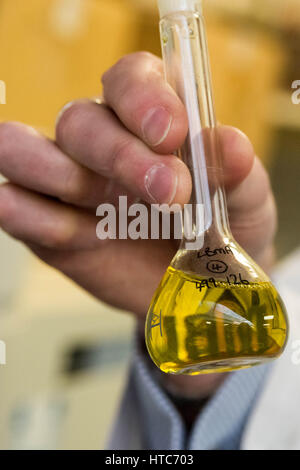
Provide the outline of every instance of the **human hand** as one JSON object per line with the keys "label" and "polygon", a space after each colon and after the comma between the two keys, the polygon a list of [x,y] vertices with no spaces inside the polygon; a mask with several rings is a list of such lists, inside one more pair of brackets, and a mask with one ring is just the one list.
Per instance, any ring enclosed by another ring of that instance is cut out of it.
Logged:
{"label": "human hand", "polygon": [[[119,195],[128,195],[131,201],[139,198],[147,203],[188,203],[191,190],[191,179],[187,167],[172,153],[183,143],[188,131],[187,117],[183,104],[164,80],[161,60],[148,53],[135,53],[123,58],[103,76],[104,104],[82,99],[64,108],[57,122],[56,141],[51,141],[27,126],[17,123],[1,123],[0,128],[0,171],[10,181],[0,187],[0,225],[7,232],[24,243],[45,262],[62,272],[95,296],[111,305],[130,311],[144,319],[153,294],[176,249],[174,241],[158,240],[112,240],[100,241],[96,236],[96,207],[103,202],[116,203]],[[219,130],[224,159],[223,163],[231,229],[236,239],[263,268],[268,270],[271,264],[273,239],[276,225],[276,210],[267,174],[255,153],[247,137],[236,129],[223,126]]]}

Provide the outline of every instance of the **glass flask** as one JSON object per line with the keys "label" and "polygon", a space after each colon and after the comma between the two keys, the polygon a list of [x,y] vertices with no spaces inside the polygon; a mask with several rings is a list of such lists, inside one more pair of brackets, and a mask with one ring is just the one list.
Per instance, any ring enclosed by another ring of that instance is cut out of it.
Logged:
{"label": "glass flask", "polygon": [[258,365],[277,358],[284,350],[288,333],[288,322],[285,307],[278,293],[268,277],[234,239],[229,226],[223,179],[222,158],[219,142],[211,87],[210,70],[201,2],[192,0],[159,0],[161,18],[160,31],[166,80],[177,93],[185,105],[189,122],[189,132],[184,144],[177,154],[187,164],[192,176],[193,186],[189,212],[185,216],[182,242],[153,297],[146,320],[145,331],[147,349],[154,363],[165,373],[194,375],[202,373],[224,372]]}

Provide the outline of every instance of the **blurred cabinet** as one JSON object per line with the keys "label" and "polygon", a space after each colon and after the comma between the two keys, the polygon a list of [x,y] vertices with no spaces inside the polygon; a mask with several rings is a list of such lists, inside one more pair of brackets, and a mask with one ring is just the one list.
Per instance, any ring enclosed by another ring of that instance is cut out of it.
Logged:
{"label": "blurred cabinet", "polygon": [[[97,308],[84,311],[74,308],[69,311],[64,307],[54,310],[52,305],[46,306],[44,302],[41,311],[32,308],[31,315],[8,315],[0,320],[0,335],[7,348],[7,364],[0,367],[1,392],[0,397],[0,449],[104,449],[106,445],[126,379],[131,346],[132,318],[112,310],[108,311],[104,306],[98,303]],[[97,351],[96,357],[92,356],[84,358],[79,352],[90,348],[92,352]]]}
{"label": "blurred cabinet", "polygon": [[105,70],[122,55],[131,51],[136,43],[137,20],[134,10],[129,9],[126,1],[118,0],[1,0],[0,11],[0,78],[7,84],[7,104],[0,107],[0,120],[20,120],[40,128],[52,135],[56,115],[63,104],[78,97],[86,97],[99,95],[101,91],[100,77]]}

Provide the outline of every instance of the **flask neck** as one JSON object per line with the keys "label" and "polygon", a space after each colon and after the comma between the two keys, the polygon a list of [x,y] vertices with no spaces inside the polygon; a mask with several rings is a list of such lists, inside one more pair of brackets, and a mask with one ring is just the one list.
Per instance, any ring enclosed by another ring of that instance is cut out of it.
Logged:
{"label": "flask neck", "polygon": [[222,160],[217,128],[212,91],[210,69],[204,20],[200,11],[180,11],[165,16],[160,23],[161,38],[166,80],[180,97],[186,107],[189,124],[189,132],[184,144],[178,151],[178,155],[188,167],[192,176],[193,186],[190,204],[192,208],[191,218],[188,222],[188,226],[193,228],[193,234],[187,234],[185,224],[183,244],[192,239],[199,239],[199,245],[203,241],[205,233],[217,233],[221,236],[230,236],[227,210],[223,180]]}

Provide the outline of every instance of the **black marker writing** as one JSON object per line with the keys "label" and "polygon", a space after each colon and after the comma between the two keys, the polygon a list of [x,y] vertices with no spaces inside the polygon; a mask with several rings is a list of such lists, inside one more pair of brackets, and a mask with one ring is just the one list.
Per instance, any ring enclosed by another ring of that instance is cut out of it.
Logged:
{"label": "black marker writing", "polygon": [[232,249],[228,245],[223,248],[217,248],[213,250],[209,249],[211,248],[209,247],[206,248],[204,253],[202,254],[198,253],[198,258],[208,257],[212,257],[218,255],[216,254],[231,255],[229,254],[233,255]]}

